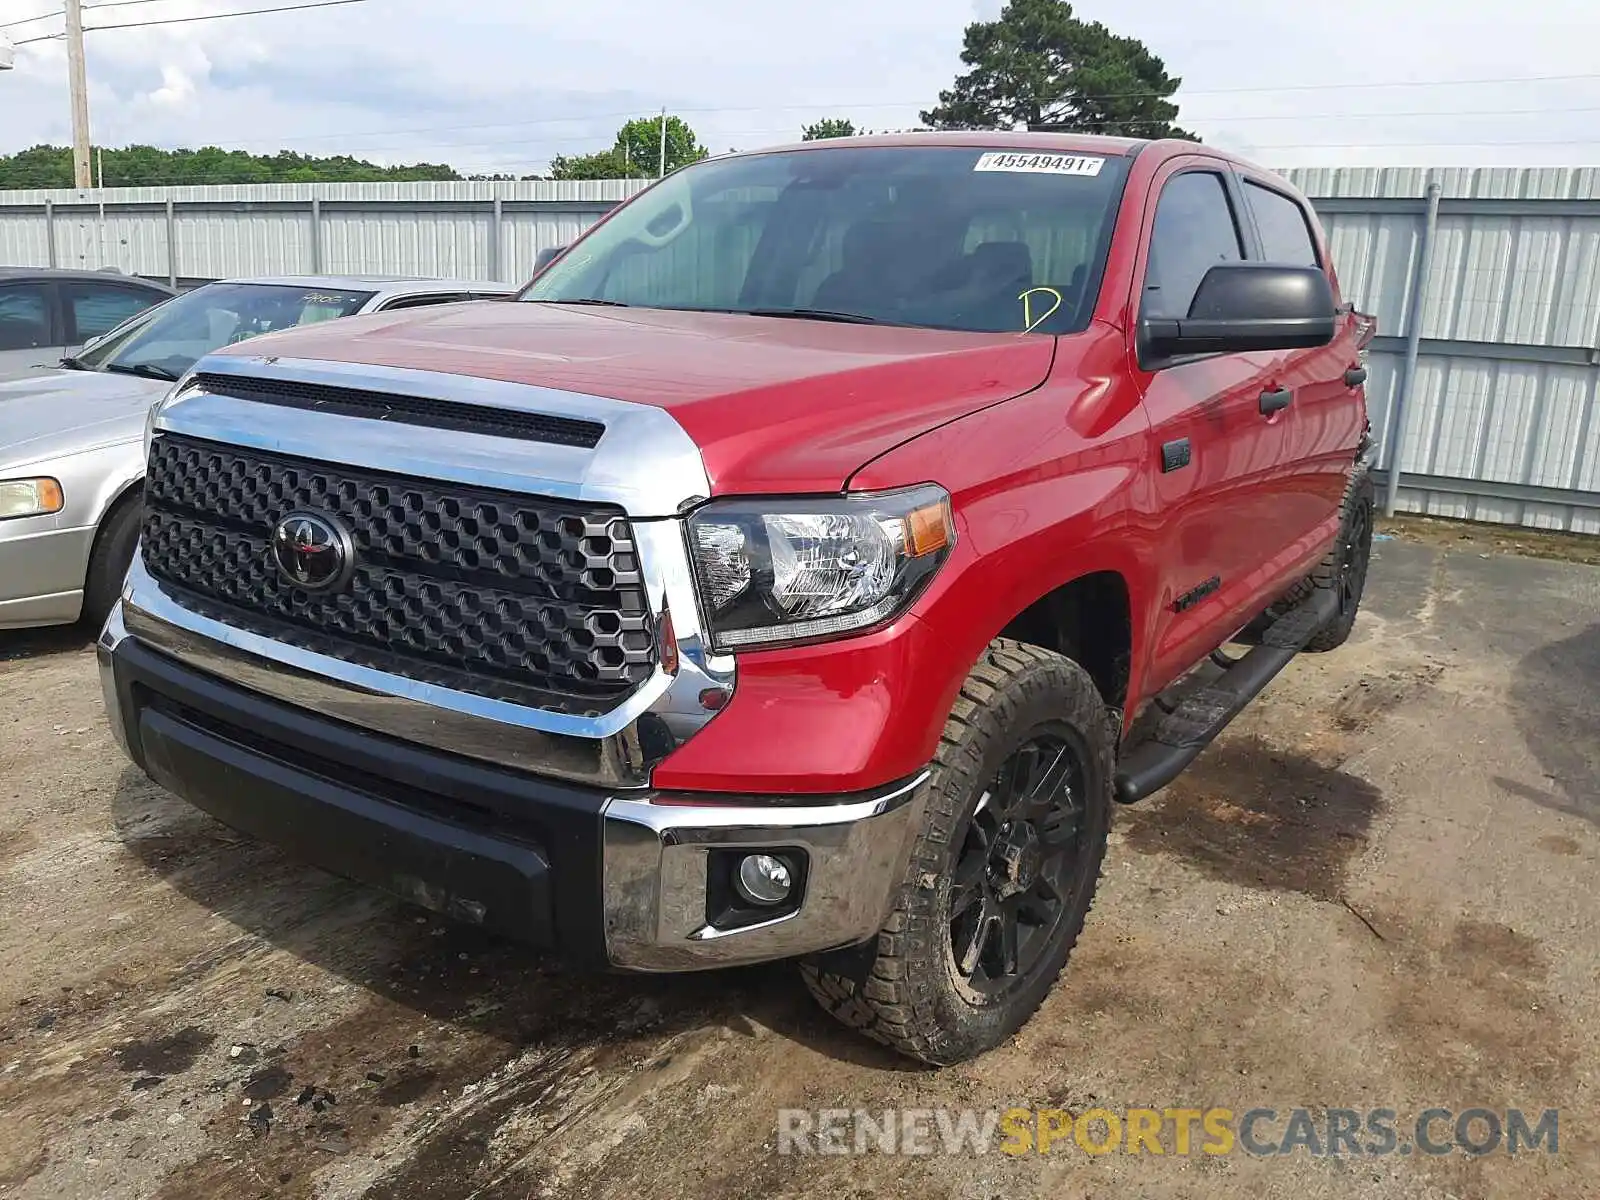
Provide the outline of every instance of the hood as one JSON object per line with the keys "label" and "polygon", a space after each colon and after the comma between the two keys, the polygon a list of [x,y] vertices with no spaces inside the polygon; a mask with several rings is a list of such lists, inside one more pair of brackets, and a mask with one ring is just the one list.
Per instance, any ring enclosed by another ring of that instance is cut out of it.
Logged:
{"label": "hood", "polygon": [[715,494],[838,490],[859,466],[911,437],[1036,387],[1049,373],[1055,338],[1039,335],[970,333],[665,310],[573,306],[517,302],[490,302],[358,317],[261,336],[222,353],[250,357],[266,355],[443,372],[560,389],[667,409],[701,449]]}
{"label": "hood", "polygon": [[0,384],[0,468],[9,468],[141,437],[148,409],[172,386],[164,381],[120,374],[85,371],[58,371]]}

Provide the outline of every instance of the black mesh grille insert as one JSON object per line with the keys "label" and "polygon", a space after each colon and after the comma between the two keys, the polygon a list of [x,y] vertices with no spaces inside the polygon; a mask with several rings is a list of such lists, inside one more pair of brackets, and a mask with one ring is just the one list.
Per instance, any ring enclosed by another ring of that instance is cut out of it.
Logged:
{"label": "black mesh grille insert", "polygon": [[592,449],[606,430],[604,425],[594,421],[413,396],[292,381],[202,373],[194,381],[208,392],[283,406],[346,415]]}
{"label": "black mesh grille insert", "polygon": [[[142,556],[151,575],[184,591],[195,609],[308,649],[426,681],[562,711],[603,712],[649,677],[655,661],[654,640],[629,522],[620,510],[371,472],[163,434],[153,442],[146,483]],[[282,517],[299,509],[337,518],[350,532],[357,564],[348,585],[332,593],[304,592],[279,573],[270,552],[271,531]]]}

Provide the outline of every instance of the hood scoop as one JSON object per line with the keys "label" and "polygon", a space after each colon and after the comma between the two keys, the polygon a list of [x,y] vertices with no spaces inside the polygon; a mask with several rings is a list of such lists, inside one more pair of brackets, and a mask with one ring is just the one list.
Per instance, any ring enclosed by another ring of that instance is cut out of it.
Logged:
{"label": "hood scoop", "polygon": [[194,384],[208,393],[302,410],[589,449],[595,449],[607,427],[602,422],[455,401],[297,381],[201,372],[194,377]]}

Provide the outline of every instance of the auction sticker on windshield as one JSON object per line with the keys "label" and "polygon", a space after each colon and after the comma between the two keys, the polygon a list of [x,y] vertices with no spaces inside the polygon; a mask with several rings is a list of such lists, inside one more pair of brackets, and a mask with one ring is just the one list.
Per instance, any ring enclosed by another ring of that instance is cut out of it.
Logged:
{"label": "auction sticker on windshield", "polygon": [[979,156],[973,171],[990,171],[1036,173],[1053,173],[1084,176],[1098,176],[1106,162],[1105,158],[1059,154],[1004,152],[987,152]]}

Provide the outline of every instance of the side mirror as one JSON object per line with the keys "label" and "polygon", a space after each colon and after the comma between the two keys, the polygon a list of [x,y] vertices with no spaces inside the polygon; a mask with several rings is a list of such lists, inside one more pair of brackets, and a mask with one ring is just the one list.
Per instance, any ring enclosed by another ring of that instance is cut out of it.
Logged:
{"label": "side mirror", "polygon": [[568,248],[564,245],[547,247],[538,251],[535,259],[534,268],[535,273],[542,271],[545,267]]}
{"label": "side mirror", "polygon": [[1195,355],[1313,348],[1331,343],[1336,333],[1336,306],[1329,278],[1321,268],[1232,261],[1212,266],[1203,278],[1185,318],[1155,318],[1142,320],[1139,327],[1140,357],[1145,363]]}

